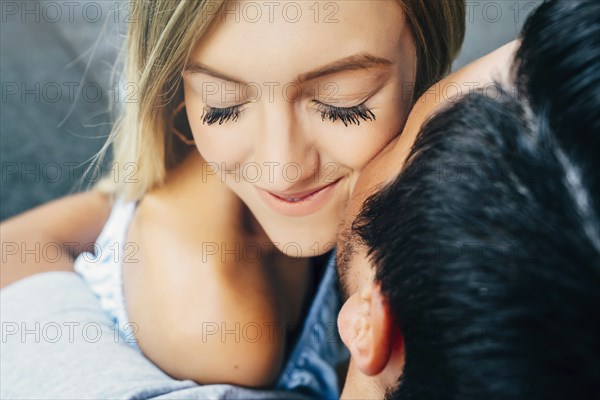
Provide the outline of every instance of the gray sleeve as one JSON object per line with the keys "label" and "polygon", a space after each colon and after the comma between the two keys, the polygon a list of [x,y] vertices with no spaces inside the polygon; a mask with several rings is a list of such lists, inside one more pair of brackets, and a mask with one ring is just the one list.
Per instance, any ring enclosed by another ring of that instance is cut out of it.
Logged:
{"label": "gray sleeve", "polygon": [[39,399],[185,399],[228,398],[298,398],[290,393],[263,392],[248,390],[227,385],[211,385],[201,386],[191,381],[180,381],[172,379],[142,355],[127,345],[117,336],[109,318],[102,310],[97,300],[77,274],[68,272],[50,272],[32,276],[8,286],[0,291],[0,316],[2,328],[0,367],[0,399],[32,398]]}

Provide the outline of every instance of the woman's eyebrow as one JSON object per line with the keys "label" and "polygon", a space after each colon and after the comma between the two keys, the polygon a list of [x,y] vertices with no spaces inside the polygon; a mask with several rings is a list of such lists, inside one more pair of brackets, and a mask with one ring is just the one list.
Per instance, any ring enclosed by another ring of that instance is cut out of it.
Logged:
{"label": "woman's eyebrow", "polygon": [[[392,65],[391,61],[384,58],[374,56],[367,53],[358,53],[332,62],[306,73],[301,74],[295,79],[294,83],[300,84],[312,80],[343,71],[366,69],[377,67],[383,67]],[[194,75],[202,73],[226,81],[243,85],[249,84],[241,80],[218,71],[200,63],[192,62],[185,66],[184,72]]]}
{"label": "woman's eyebrow", "polygon": [[304,74],[302,74],[296,79],[296,83],[301,83],[328,75],[344,71],[367,69],[375,67],[389,66],[393,64],[391,61],[383,58],[377,57],[367,53],[358,53],[330,63]]}
{"label": "woman's eyebrow", "polygon": [[243,85],[247,85],[247,83],[235,78],[229,76],[204,65],[196,62],[191,62],[184,67],[184,73],[188,73],[192,76],[198,74],[205,74],[213,77],[219,79]]}

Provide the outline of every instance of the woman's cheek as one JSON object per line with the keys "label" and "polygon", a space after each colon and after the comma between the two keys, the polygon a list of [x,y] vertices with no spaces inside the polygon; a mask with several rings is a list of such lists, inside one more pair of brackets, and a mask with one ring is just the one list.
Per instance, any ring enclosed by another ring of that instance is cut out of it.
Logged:
{"label": "woman's cheek", "polygon": [[330,130],[321,134],[321,149],[327,149],[327,153],[329,159],[337,163],[354,170],[360,170],[384,148],[397,134],[400,125],[398,121],[381,119],[374,121],[365,121],[358,125],[349,125],[347,128],[342,125],[334,130]]}
{"label": "woman's cheek", "polygon": [[245,155],[251,152],[251,145],[252,135],[243,134],[248,132],[249,128],[239,121],[227,121],[220,125],[217,123],[208,125],[203,122],[203,118],[205,105],[201,100],[200,94],[190,88],[186,88],[185,96],[187,116],[197,149],[205,161],[220,165],[227,165],[227,168],[235,168],[235,164],[242,164],[245,160]]}
{"label": "woman's cheek", "polygon": [[235,121],[224,122],[221,126],[217,123],[212,125],[207,125],[202,122],[201,113],[193,122],[190,116],[196,113],[189,113],[188,115],[196,146],[203,159],[208,162],[218,164],[219,168],[235,169],[247,162],[248,158],[252,153],[252,136],[243,122]]}

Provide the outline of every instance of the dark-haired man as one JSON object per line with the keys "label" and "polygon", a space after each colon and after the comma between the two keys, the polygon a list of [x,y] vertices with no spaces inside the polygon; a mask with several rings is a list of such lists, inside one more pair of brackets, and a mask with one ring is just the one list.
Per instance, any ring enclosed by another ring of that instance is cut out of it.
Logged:
{"label": "dark-haired man", "polygon": [[[600,148],[600,4],[592,1],[548,1],[527,22],[515,65],[518,96],[500,88],[471,95],[430,119],[406,157],[413,138],[402,135],[368,166],[357,184],[338,247],[338,268],[347,299],[338,319],[340,334],[353,355],[342,398],[433,399],[533,399],[600,398],[600,198],[600,166],[597,158]],[[405,133],[417,126],[433,110],[418,105]]]}

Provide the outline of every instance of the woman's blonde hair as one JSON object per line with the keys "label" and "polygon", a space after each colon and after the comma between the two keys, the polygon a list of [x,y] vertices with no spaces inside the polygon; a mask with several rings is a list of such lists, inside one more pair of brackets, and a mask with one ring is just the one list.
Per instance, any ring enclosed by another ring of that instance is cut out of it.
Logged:
{"label": "woman's blonde hair", "polygon": [[405,13],[411,28],[416,49],[417,63],[417,69],[414,87],[414,100],[418,99],[420,95],[449,72],[453,61],[458,55],[464,39],[465,31],[465,21],[466,11],[465,0],[397,0]]}
{"label": "woman's blonde hair", "polygon": [[[96,189],[114,196],[123,196],[125,200],[138,200],[151,189],[163,182],[168,171],[182,159],[190,147],[185,147],[173,132],[174,112],[183,100],[181,73],[192,50],[214,19],[225,0],[133,0],[131,19],[128,29],[125,51],[125,79],[132,98],[131,103],[125,99],[120,115],[106,143],[99,153],[96,161],[99,165],[112,144],[112,172],[97,183]],[[405,12],[415,40],[417,59],[417,72],[414,90],[415,98],[447,73],[462,44],[465,27],[465,0],[397,0]]]}

